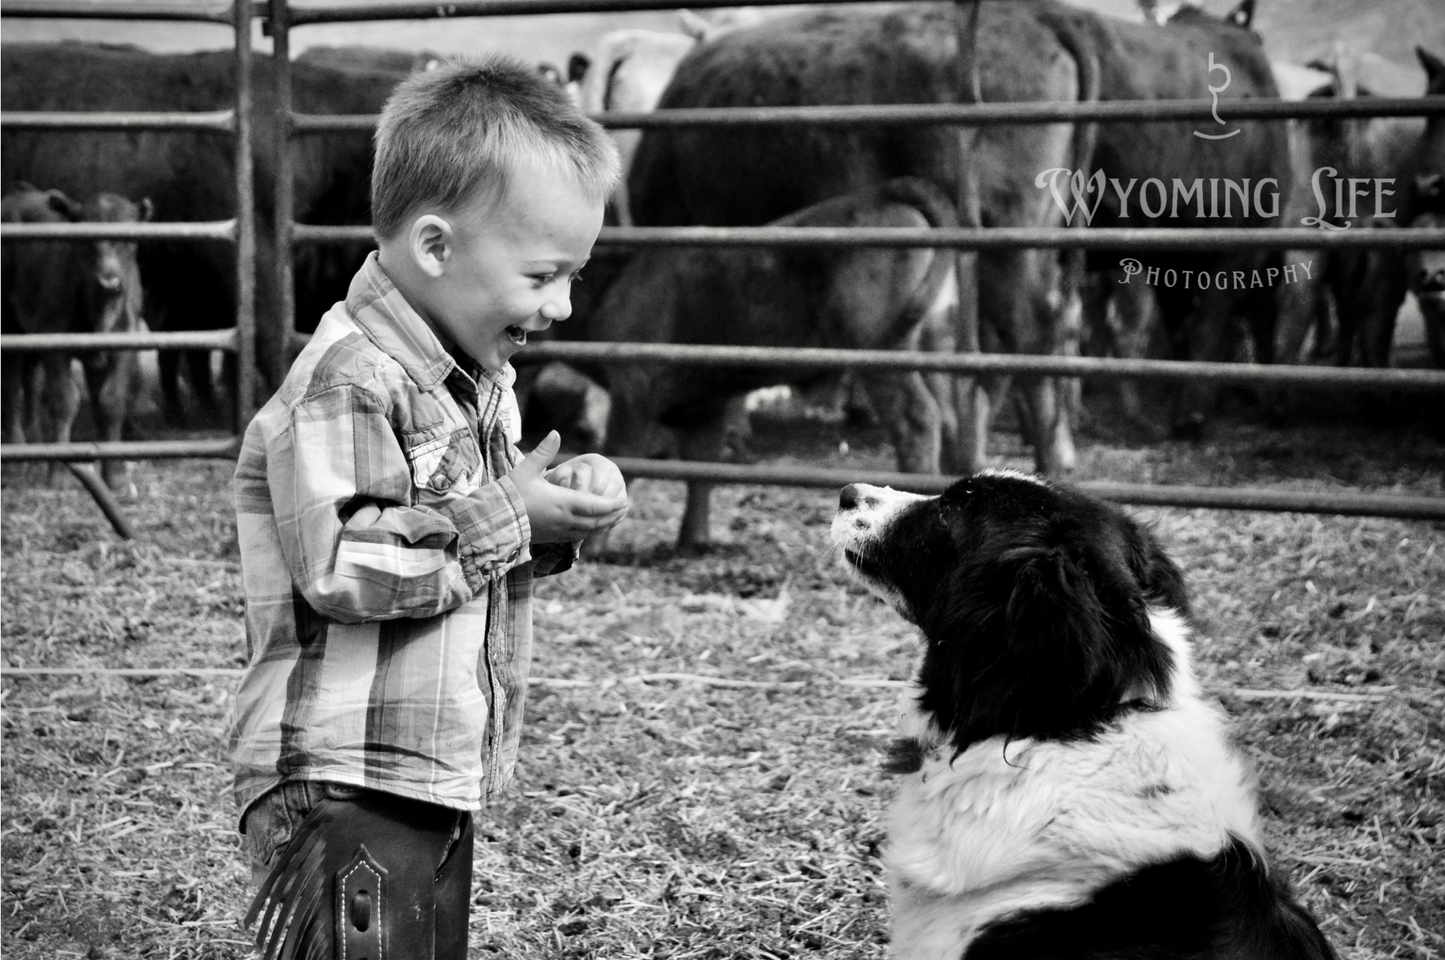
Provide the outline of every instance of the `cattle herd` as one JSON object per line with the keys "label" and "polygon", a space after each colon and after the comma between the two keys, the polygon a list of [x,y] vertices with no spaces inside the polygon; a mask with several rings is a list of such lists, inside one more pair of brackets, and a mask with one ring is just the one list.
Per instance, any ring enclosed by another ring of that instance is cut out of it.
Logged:
{"label": "cattle herd", "polygon": [[[555,74],[590,112],[685,108],[1213,98],[1215,119],[1203,122],[864,127],[750,126],[617,131],[630,173],[610,212],[613,224],[680,225],[1271,227],[1392,230],[1445,223],[1445,118],[1231,121],[1230,103],[1244,98],[1376,96],[1345,43],[1307,65],[1272,63],[1251,24],[1254,0],[1219,18],[1186,5],[1166,20],[1112,18],[1053,0],[978,3],[966,18],[950,3],[817,7],[789,13],[729,12],[670,35],[620,30]],[[1388,365],[1396,315],[1409,291],[1419,303],[1434,364],[1445,368],[1445,252],[1378,249],[1267,251],[1245,247],[1221,251],[845,250],[600,251],[556,336],[579,339],[1060,354],[1087,351],[1128,357]],[[5,221],[221,220],[235,215],[233,147],[228,137],[206,132],[5,129],[0,151]],[[213,329],[234,325],[237,296],[233,249],[223,243],[173,242],[5,242],[5,333]],[[991,379],[891,375],[867,384],[905,470],[967,472],[985,464],[990,412],[1014,396],[1039,470],[1059,474],[1073,467],[1077,384],[1054,378]],[[212,111],[234,104],[235,62],[227,51],[163,56],[124,46],[5,44],[0,104],[4,111]],[[606,396],[591,435],[617,453],[715,459],[740,423],[741,397],[759,387],[821,379],[816,370],[687,370],[621,366],[536,377],[541,410],[548,384]],[[293,66],[293,109],[308,114],[375,114],[399,78],[428,64],[426,54],[351,48],[307,51]],[[274,270],[272,192],[286,135],[275,108],[274,63],[258,54],[253,74],[258,356],[265,381],[285,346]],[[366,225],[371,142],[360,132],[295,139],[295,217],[300,223]],[[5,361],[5,441],[67,438],[81,391],[63,354],[23,363],[12,353]],[[365,247],[305,245],[295,251],[295,319],[303,333],[342,292]],[[85,382],[100,435],[119,438],[136,373],[133,351],[88,355]],[[162,352],[160,378],[169,420],[180,425],[216,407],[209,357]],[[1179,436],[1199,436],[1215,401],[1205,385],[1179,389],[1169,423]],[[1422,47],[1414,93],[1445,94],[1445,62]],[[706,538],[705,490],[690,501],[684,540]],[[1124,413],[1143,418],[1142,404],[1125,389]],[[184,379],[196,409],[182,404]]]}

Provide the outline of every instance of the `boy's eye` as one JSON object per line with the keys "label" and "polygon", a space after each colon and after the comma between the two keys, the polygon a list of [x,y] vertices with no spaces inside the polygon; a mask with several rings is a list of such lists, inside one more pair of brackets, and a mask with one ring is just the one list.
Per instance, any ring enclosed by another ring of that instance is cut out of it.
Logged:
{"label": "boy's eye", "polygon": [[[557,274],[552,272],[531,275],[531,279],[536,286],[541,287],[549,285],[557,280]],[[567,276],[567,283],[573,283],[580,282],[582,278],[582,273],[580,269]]]}

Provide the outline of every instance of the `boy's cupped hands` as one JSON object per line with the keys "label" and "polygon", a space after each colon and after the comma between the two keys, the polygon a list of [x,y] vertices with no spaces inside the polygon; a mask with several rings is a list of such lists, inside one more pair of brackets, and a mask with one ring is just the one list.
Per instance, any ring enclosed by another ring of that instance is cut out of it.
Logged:
{"label": "boy's cupped hands", "polygon": [[615,464],[599,454],[583,454],[549,469],[549,464],[560,448],[560,435],[553,430],[508,475],[518,490],[528,514],[533,542],[542,543],[579,541],[596,532],[608,529],[623,519],[630,505],[623,476]]}

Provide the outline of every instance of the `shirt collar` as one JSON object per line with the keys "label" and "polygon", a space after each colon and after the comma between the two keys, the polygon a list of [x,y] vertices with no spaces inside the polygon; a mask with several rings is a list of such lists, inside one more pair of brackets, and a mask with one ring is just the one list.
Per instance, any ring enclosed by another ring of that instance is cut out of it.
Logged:
{"label": "shirt collar", "polygon": [[477,385],[487,383],[509,390],[515,381],[515,371],[509,363],[495,373],[486,370],[469,357],[463,356],[461,362],[445,349],[435,334],[380,267],[377,252],[372,250],[352,281],[345,303],[348,311],[369,339],[401,365],[411,379],[424,389],[434,389],[455,372],[463,374]]}

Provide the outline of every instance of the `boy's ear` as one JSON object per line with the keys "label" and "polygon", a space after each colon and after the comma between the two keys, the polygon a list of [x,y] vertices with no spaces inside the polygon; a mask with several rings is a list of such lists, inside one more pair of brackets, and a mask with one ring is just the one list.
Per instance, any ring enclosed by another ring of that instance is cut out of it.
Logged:
{"label": "boy's ear", "polygon": [[455,241],[453,228],[447,220],[433,214],[425,214],[414,220],[408,233],[408,252],[421,271],[432,278],[440,277],[445,271]]}

